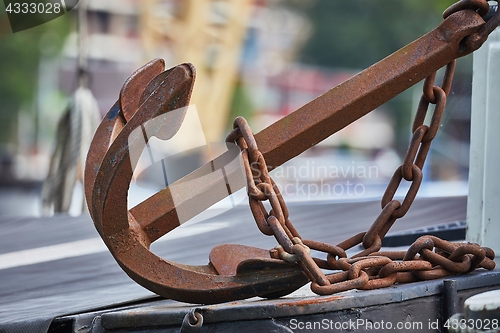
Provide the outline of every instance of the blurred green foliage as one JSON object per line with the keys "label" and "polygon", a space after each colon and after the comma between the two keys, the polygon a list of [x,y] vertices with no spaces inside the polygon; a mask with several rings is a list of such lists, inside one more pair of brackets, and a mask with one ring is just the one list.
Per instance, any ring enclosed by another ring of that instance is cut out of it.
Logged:
{"label": "blurred green foliage", "polygon": [[56,19],[36,27],[16,33],[11,32],[3,2],[0,2],[0,126],[0,147],[7,142],[16,141],[11,137],[17,134],[15,123],[20,109],[24,108],[35,112],[34,102],[36,89],[38,83],[39,61],[42,54],[49,57],[56,56],[71,28],[71,15],[64,15]]}
{"label": "blurred green foliage", "polygon": [[[343,1],[321,0],[290,0],[288,4],[307,17],[311,21],[313,28],[312,35],[303,47],[300,53],[300,61],[305,63],[332,68],[339,67],[344,67],[362,70],[377,62],[397,50],[425,34],[439,25],[443,20],[442,15],[443,11],[457,1],[453,0],[355,0]],[[413,94],[408,90],[387,103],[384,107],[394,122],[396,135],[396,148],[403,153],[406,148],[413,107]],[[471,70],[467,69],[469,76]]]}
{"label": "blurred green foliage", "polygon": [[293,5],[311,20],[314,28],[313,34],[304,47],[301,54],[301,60],[307,63],[331,67],[365,68],[381,59],[436,27],[442,20],[442,13],[447,7],[455,2],[454,0],[356,0],[342,1],[322,0],[304,1],[294,0]]}

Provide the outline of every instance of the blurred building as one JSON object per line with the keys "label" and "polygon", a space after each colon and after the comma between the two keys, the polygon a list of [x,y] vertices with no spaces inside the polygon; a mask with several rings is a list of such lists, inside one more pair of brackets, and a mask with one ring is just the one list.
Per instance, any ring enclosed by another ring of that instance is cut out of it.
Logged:
{"label": "blurred building", "polygon": [[[197,68],[197,78],[192,102],[196,104],[207,142],[222,141],[235,115],[243,115],[249,119],[253,130],[257,132],[357,73],[355,69],[329,69],[303,65],[296,61],[300,49],[311,33],[313,25],[304,15],[288,7],[285,0],[88,0],[88,51],[90,88],[96,96],[102,116],[115,103],[122,85],[131,73],[154,57],[166,59],[167,68],[183,62],[192,62]],[[389,177],[400,160],[394,148],[397,139],[393,121],[382,107],[326,140],[305,158],[317,157],[318,151],[327,152],[325,163],[341,156],[337,161],[350,166],[355,159],[358,164],[364,159],[388,169],[386,173],[379,173],[383,179]],[[78,37],[75,31],[68,36],[61,57],[41,60],[38,98],[39,120],[35,123],[21,114],[18,133],[37,133],[53,138],[53,132],[64,105],[54,103],[53,95],[62,91],[65,96],[71,95],[78,85],[77,72]],[[469,89],[458,84],[449,102],[450,115],[444,118],[446,127],[436,139],[430,158],[428,175],[448,179],[466,179],[468,162],[468,138],[470,118],[469,95],[460,93]],[[38,148],[36,158],[26,157],[31,151],[25,148],[20,154],[15,167],[17,177],[42,180],[46,172],[51,144]],[[235,103],[235,88],[244,95],[246,105]],[[28,135],[19,138],[27,148],[33,140]],[[357,150],[357,155],[346,155],[339,147]],[[33,131],[33,126],[39,126],[39,131]],[[41,146],[45,143],[38,139],[37,143]]]}
{"label": "blurred building", "polygon": [[[88,48],[86,54],[89,64],[89,84],[98,101],[100,109],[103,114],[115,103],[121,86],[130,74],[142,63],[143,53],[143,47],[140,36],[139,26],[141,1],[129,0],[116,0],[102,1],[88,0],[88,34],[86,44]],[[69,35],[62,53],[60,76],[60,89],[69,96],[73,92],[78,82],[77,76],[78,40],[78,35],[76,30]]]}

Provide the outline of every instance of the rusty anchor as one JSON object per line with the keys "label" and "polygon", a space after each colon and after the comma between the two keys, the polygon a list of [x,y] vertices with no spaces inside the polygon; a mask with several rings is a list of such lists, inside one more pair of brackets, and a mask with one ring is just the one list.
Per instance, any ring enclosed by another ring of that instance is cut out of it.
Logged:
{"label": "rusty anchor", "polygon": [[[89,208],[97,229],[109,249],[120,265],[131,278],[147,288],[163,296],[189,302],[214,303],[246,298],[254,296],[273,297],[284,295],[296,289],[308,281],[298,267],[271,258],[268,251],[245,246],[228,245],[216,248],[212,253],[212,257],[216,257],[220,254],[238,254],[234,261],[224,264],[230,268],[217,270],[216,258],[212,260],[212,264],[204,266],[187,266],[168,261],[158,257],[148,250],[150,245],[157,237],[156,233],[153,237],[146,227],[148,221],[136,218],[133,212],[127,210],[127,192],[132,176],[133,167],[130,160],[128,146],[141,138],[130,138],[132,131],[151,118],[188,105],[195,77],[194,68],[189,64],[180,65],[164,72],[164,60],[154,60],[135,72],[124,85],[119,100],[106,116],[97,131],[92,144],[92,149],[88,157],[85,178],[86,195],[89,201]],[[163,134],[160,138],[167,139],[174,135],[183,119],[176,118],[167,128],[175,130]],[[174,211],[166,217],[172,221],[167,227],[173,229],[178,221]]]}
{"label": "rusty anchor", "polygon": [[[187,181],[209,174],[214,169],[228,164],[229,156],[225,153],[131,209],[127,210],[127,194],[135,165],[131,163],[129,147],[135,141],[150,140],[144,129],[136,139],[131,133],[151,119],[188,105],[195,78],[195,71],[193,65],[183,64],[165,71],[163,60],[154,60],[132,74],[121,90],[119,99],[105,116],[95,135],[88,155],[85,173],[85,192],[91,216],[100,235],[119,265],[131,278],[144,287],[164,297],[186,302],[210,304],[258,296],[276,297],[290,293],[311,280],[296,264],[272,258],[268,250],[239,245],[220,245],[211,251],[210,264],[203,266],[190,266],[166,260],[155,255],[149,249],[151,243],[180,225],[181,221],[176,211],[181,204],[189,207],[190,216],[182,217],[188,220],[231,193],[227,191],[212,191],[216,183],[225,179],[215,177],[195,188],[186,187]],[[475,10],[464,9],[449,15],[437,28],[256,134],[255,139],[270,169],[277,167],[363,116],[455,59],[470,53],[479,47],[478,43],[466,43],[467,39],[481,32],[486,23]],[[182,122],[183,115],[169,118],[168,130],[157,135],[166,140],[174,135]],[[178,188],[175,205],[170,189],[173,185]],[[238,189],[246,185],[245,179],[237,184]]]}

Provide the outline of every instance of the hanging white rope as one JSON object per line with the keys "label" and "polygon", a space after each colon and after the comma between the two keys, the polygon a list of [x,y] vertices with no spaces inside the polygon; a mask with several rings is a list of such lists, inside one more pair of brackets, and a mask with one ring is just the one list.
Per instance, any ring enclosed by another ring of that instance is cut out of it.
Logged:
{"label": "hanging white rope", "polygon": [[69,212],[72,202],[74,189],[77,182],[82,182],[85,159],[94,133],[100,121],[98,105],[92,93],[88,88],[80,87],[75,92],[67,109],[60,120],[58,125],[56,141],[56,147],[52,156],[48,175],[42,187],[42,208],[45,215],[53,213]]}
{"label": "hanging white rope", "polygon": [[[87,34],[85,1],[80,1],[78,18],[79,28],[79,43],[78,76],[79,88],[75,91],[67,108],[59,122],[57,130],[56,145],[50,162],[49,173],[42,187],[42,214],[47,215],[54,213],[62,213],[69,212],[72,205],[74,191],[78,182],[83,183],[83,173],[86,155],[89,149],[91,140],[100,121],[100,115],[97,102],[88,86],[88,69],[86,40]],[[82,211],[86,207],[82,193]]]}

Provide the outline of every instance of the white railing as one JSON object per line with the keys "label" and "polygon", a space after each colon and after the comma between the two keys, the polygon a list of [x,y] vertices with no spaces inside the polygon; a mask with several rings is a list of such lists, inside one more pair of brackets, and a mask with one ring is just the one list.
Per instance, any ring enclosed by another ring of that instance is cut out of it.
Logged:
{"label": "white railing", "polygon": [[496,29],[490,36],[488,40],[479,50],[474,53],[473,66],[473,76],[472,99],[470,160],[469,183],[469,191],[467,213],[468,230],[466,236],[468,241],[475,242],[492,248],[500,254],[500,121],[500,29]]}

